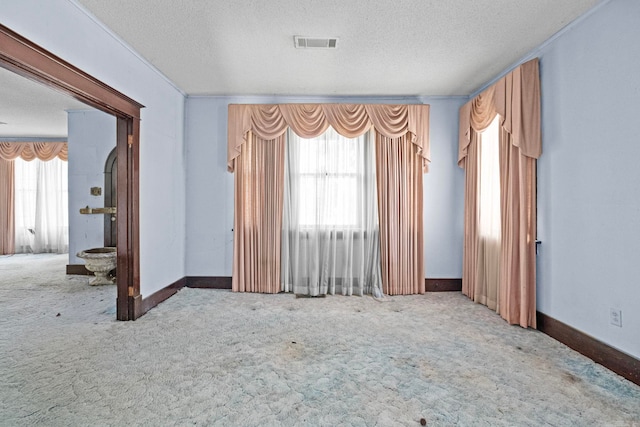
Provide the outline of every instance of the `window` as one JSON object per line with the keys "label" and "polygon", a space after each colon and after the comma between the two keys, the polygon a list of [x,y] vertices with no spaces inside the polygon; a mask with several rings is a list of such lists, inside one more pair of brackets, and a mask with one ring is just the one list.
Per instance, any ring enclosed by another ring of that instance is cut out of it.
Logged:
{"label": "window", "polygon": [[283,234],[281,256],[281,279],[284,291],[293,290],[296,294],[315,295],[330,293],[361,294],[381,289],[377,198],[373,141],[367,134],[351,139],[342,136],[330,127],[325,133],[315,138],[303,139],[289,131],[286,150],[283,212]]}
{"label": "window", "polygon": [[18,157],[15,161],[15,253],[41,253],[45,252],[64,253],[68,252],[68,191],[67,162],[56,158],[45,162],[37,159],[28,162]]}
{"label": "window", "polygon": [[366,181],[376,181],[372,162],[366,158],[372,156],[368,133],[352,139],[341,136],[330,127],[322,136],[309,139],[301,138],[290,132],[289,136],[290,154],[290,174],[298,176],[298,187],[294,187],[297,194],[297,203],[300,228],[321,227],[344,229],[362,228],[363,207],[361,201],[367,194]]}
{"label": "window", "polygon": [[477,261],[480,268],[476,286],[476,300],[492,309],[497,308],[501,250],[501,215],[499,153],[499,136],[500,128],[498,115],[479,136],[478,171],[479,169],[478,192],[479,203],[478,210],[478,238]]}
{"label": "window", "polygon": [[480,137],[479,158],[479,169],[480,173],[479,186],[479,235],[482,237],[499,240],[501,235],[500,198],[499,145],[500,116],[496,115],[489,127],[482,132]]}

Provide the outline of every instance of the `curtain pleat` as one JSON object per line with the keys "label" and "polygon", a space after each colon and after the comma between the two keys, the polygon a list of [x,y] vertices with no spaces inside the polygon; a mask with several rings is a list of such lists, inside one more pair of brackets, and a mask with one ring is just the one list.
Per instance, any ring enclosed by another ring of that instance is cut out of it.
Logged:
{"label": "curtain pleat", "polygon": [[281,135],[273,140],[264,140],[250,132],[247,142],[242,146],[240,156],[236,159],[235,182],[234,242],[234,253],[232,287],[233,291],[242,292],[276,293],[280,291],[280,263],[283,199],[285,135]]}
{"label": "curtain pleat", "polygon": [[0,249],[0,255],[11,254],[15,253],[15,242],[14,203],[15,199],[14,194],[14,162],[0,158]]}
{"label": "curtain pleat", "polygon": [[380,235],[383,292],[388,295],[421,294],[425,292],[423,244],[423,208],[422,169],[421,158],[417,153],[418,149],[409,141],[406,135],[399,138],[392,138],[376,133],[376,162]]}
{"label": "curtain pleat", "polygon": [[289,125],[286,121],[280,110],[279,105],[257,105],[253,106],[250,106],[251,118],[251,129],[245,129],[245,136],[247,131],[251,131],[259,138],[265,140],[273,140],[283,135],[286,131]]}
{"label": "curtain pleat", "polygon": [[462,293],[472,299],[475,299],[478,276],[478,245],[479,241],[478,230],[478,212],[479,208],[478,199],[479,158],[478,147],[478,137],[477,132],[473,131],[468,149],[467,154],[462,160],[462,166],[465,170],[464,216],[463,266],[462,283]]}
{"label": "curtain pleat", "polygon": [[286,123],[288,123],[291,130],[301,138],[309,139],[319,136],[325,132],[329,126],[329,122],[322,108],[317,108],[317,105],[303,104],[296,104],[298,105],[279,106],[279,109]]}
{"label": "curtain pleat", "polygon": [[510,134],[501,128],[500,139],[500,174],[502,226],[502,241],[500,263],[499,306],[498,313],[511,324],[518,324],[523,327],[536,327],[536,302],[535,285],[536,281],[535,258],[536,222],[536,160],[522,154],[520,148],[513,145]]}
{"label": "curtain pleat", "polygon": [[326,104],[322,106],[322,110],[331,126],[340,134],[349,138],[354,138],[359,136],[368,131],[373,125],[367,110],[363,104]]}
{"label": "curtain pleat", "polygon": [[9,160],[13,160],[19,157],[27,161],[38,159],[44,161],[48,161],[57,157],[64,161],[68,160],[67,142],[0,142],[0,159]]}
{"label": "curtain pleat", "polygon": [[489,125],[497,113],[502,117],[502,125],[512,136],[512,144],[520,148],[523,155],[537,159],[542,154],[540,119],[540,97],[539,62],[537,58],[523,64],[499,80],[489,88],[461,107],[459,118],[459,164],[466,155],[470,140],[471,128],[480,133]]}

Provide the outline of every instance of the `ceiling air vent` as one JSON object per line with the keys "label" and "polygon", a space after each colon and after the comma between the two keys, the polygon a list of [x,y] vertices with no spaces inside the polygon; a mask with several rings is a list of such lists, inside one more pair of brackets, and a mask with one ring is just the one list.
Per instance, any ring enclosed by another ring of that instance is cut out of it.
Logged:
{"label": "ceiling air vent", "polygon": [[294,36],[294,44],[296,48],[302,48],[325,49],[336,49],[337,45],[338,38],[328,38],[314,37],[298,36]]}

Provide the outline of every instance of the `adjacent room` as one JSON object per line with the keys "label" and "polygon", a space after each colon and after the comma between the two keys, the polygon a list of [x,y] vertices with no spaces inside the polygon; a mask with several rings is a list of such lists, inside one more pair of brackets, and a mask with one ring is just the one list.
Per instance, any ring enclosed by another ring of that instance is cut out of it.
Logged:
{"label": "adjacent room", "polygon": [[640,3],[633,0],[500,1],[224,1],[116,0],[5,1],[0,19],[0,295],[0,370],[6,386],[1,392],[0,425],[635,425],[640,423],[640,267],[640,201],[634,104],[640,101],[640,28]]}

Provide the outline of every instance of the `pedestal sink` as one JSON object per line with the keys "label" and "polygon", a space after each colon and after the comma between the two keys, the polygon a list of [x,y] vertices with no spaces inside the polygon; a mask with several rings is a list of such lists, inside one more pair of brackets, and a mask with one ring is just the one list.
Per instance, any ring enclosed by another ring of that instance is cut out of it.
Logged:
{"label": "pedestal sink", "polygon": [[103,247],[84,250],[77,253],[77,257],[84,259],[86,269],[94,273],[95,278],[88,283],[93,286],[100,285],[109,285],[115,283],[115,278],[109,278],[108,276],[110,271],[116,268],[116,247]]}

